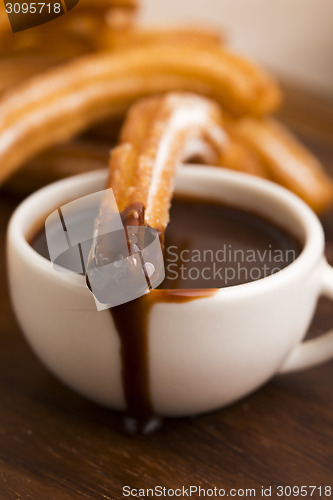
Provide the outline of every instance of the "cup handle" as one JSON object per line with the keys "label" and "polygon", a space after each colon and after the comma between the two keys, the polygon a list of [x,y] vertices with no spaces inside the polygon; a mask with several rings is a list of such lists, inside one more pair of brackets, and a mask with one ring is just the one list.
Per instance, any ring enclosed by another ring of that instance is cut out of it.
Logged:
{"label": "cup handle", "polygon": [[[278,374],[284,374],[312,367],[319,364],[333,359],[333,329],[318,337],[301,343],[295,347],[280,369]],[[322,276],[321,295],[325,296],[333,300],[333,268],[327,263],[326,259],[323,259],[322,266]]]}

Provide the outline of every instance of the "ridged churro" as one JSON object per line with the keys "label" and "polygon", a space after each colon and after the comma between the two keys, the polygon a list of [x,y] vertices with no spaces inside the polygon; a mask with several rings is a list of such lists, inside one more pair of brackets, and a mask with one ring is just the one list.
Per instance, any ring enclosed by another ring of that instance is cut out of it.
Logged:
{"label": "ridged churro", "polygon": [[225,147],[221,152],[219,160],[219,165],[229,169],[247,173],[253,175],[264,178],[267,177],[267,172],[257,154],[246,144],[240,141],[238,137],[233,132],[233,131],[225,121],[224,125],[228,140]]}
{"label": "ridged churro", "polygon": [[251,114],[258,115],[274,110],[280,101],[280,92],[272,81],[264,72],[225,49],[205,44],[201,47],[183,43],[154,44],[136,48],[131,48],[111,54],[105,53],[100,55],[86,56],[49,71],[30,80],[0,100],[0,182],[31,157],[47,147],[66,140],[99,120],[120,113],[139,97],[171,90],[183,90],[197,92],[214,98],[228,110],[236,114]]}
{"label": "ridged churro", "polygon": [[121,134],[120,143],[112,152],[110,162],[110,173],[106,188],[112,188],[119,210],[123,212],[133,206],[140,206],[144,208],[144,223],[163,233],[169,221],[169,211],[174,185],[174,179],[178,165],[192,155],[200,157],[203,162],[217,162],[221,151],[226,143],[226,137],[222,127],[222,116],[219,106],[207,98],[185,93],[172,93],[161,97],[146,98],[133,106],[128,115]]}
{"label": "ridged churro", "polygon": [[233,127],[238,139],[257,154],[266,172],[267,177],[296,193],[317,212],[321,212],[328,208],[333,202],[333,183],[324,170],[318,159],[307,150],[296,138],[292,133],[275,120],[271,119],[257,120],[250,118],[245,118],[235,122]]}
{"label": "ridged churro", "polygon": [[0,84],[0,94],[33,76],[55,66],[63,63],[72,58],[89,53],[107,49],[114,51],[126,48],[157,43],[189,43],[193,45],[200,44],[219,45],[224,41],[221,33],[210,29],[188,27],[156,30],[132,28],[133,19],[127,18],[126,27],[114,26],[117,21],[110,13],[107,20],[108,25],[101,26],[102,20],[85,12],[81,13],[60,27],[62,34],[60,40],[55,30],[45,31],[32,30],[22,33],[16,33],[6,44],[6,50],[1,52],[1,38],[0,42],[0,73],[2,77]]}
{"label": "ridged churro", "polygon": [[122,44],[126,34],[131,32],[139,4],[134,0],[98,0],[93,2],[89,0],[81,0],[75,8],[67,14],[49,22],[24,31],[13,34],[5,10],[0,8],[0,73],[2,77],[0,84],[0,93],[30,77],[73,58],[89,53],[104,50],[114,49]]}
{"label": "ridged churro", "polygon": [[131,46],[143,45],[155,43],[173,43],[186,42],[194,46],[197,44],[201,45],[205,44],[220,46],[224,41],[224,37],[220,30],[214,30],[210,28],[195,27],[188,26],[190,27],[179,27],[154,29],[140,28],[135,28],[126,31],[116,30],[110,30],[108,33],[110,47],[118,49],[125,48]]}

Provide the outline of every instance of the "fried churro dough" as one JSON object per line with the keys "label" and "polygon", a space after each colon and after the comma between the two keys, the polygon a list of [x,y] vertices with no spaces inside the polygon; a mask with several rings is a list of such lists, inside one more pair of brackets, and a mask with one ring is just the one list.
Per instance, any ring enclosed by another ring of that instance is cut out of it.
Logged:
{"label": "fried churro dough", "polygon": [[[101,27],[101,20],[83,12],[61,28],[62,35],[60,39],[55,32],[31,30],[23,34],[17,33],[6,51],[0,54],[0,73],[2,77],[0,84],[0,94],[18,84],[35,75],[75,57],[91,52],[99,51],[107,48],[112,51],[146,44],[163,43],[187,42],[193,45],[199,44],[220,45],[224,39],[221,34],[210,29],[188,28],[180,28],[159,30],[139,29],[133,29],[133,17],[126,11],[125,16],[120,19],[117,13],[115,18],[112,11],[106,21],[109,25]],[[118,23],[125,23],[126,27],[120,27]]]}
{"label": "fried churro dough", "polygon": [[81,0],[79,4],[69,13],[42,25],[13,34],[5,10],[0,8],[0,73],[2,77],[0,84],[0,93],[22,81],[47,69],[79,56],[97,51],[113,49],[121,44],[117,41],[126,39],[126,34],[131,32],[139,4],[137,0]]}
{"label": "fried churro dough", "polygon": [[219,160],[219,165],[226,168],[250,174],[258,177],[267,178],[267,172],[257,154],[247,145],[239,140],[230,127],[229,128],[226,123],[224,124],[228,139],[226,146],[221,152]]}
{"label": "fried churro dough", "polygon": [[237,114],[260,114],[274,110],[280,101],[280,92],[270,78],[258,68],[222,48],[204,45],[200,47],[184,43],[156,44],[123,50],[112,54],[107,53],[84,57],[56,68],[34,78],[0,99],[0,182],[31,157],[44,149],[69,138],[100,120],[120,113],[138,98],[146,95],[174,90],[183,90],[196,92],[213,97],[228,110]]}
{"label": "fried churro dough", "polygon": [[186,42],[191,44],[194,46],[197,44],[201,45],[204,44],[220,46],[224,41],[224,37],[221,31],[196,27],[181,27],[177,28],[164,28],[156,29],[136,28],[126,31],[115,30],[108,32],[109,41],[110,47],[119,49],[133,46],[157,43],[169,43]]}
{"label": "fried churro dough", "polygon": [[169,221],[169,209],[173,193],[176,170],[179,164],[194,154],[207,162],[217,162],[221,151],[227,140],[222,127],[222,116],[219,106],[207,98],[185,93],[172,93],[161,97],[153,97],[142,100],[133,106],[128,115],[121,133],[120,143],[112,152],[110,162],[110,173],[106,188],[112,188],[119,210],[122,212],[132,206],[144,206],[144,223],[163,233]]}
{"label": "fried churro dough", "polygon": [[317,212],[321,212],[327,209],[333,202],[333,183],[324,170],[318,159],[311,154],[296,138],[293,134],[274,119],[256,120],[249,118],[244,118],[234,123],[234,129],[239,139],[257,154],[266,172],[266,176],[297,194]]}

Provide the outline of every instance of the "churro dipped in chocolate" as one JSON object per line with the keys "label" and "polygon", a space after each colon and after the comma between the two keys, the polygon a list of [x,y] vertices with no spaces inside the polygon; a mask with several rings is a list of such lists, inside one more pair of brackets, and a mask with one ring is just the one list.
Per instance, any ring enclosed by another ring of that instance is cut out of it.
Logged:
{"label": "churro dipped in chocolate", "polygon": [[[163,242],[164,232],[169,221],[169,213],[177,168],[183,160],[193,155],[209,162],[217,162],[226,139],[222,127],[222,118],[219,106],[207,98],[185,93],[173,93],[163,96],[143,99],[133,106],[129,113],[122,131],[119,144],[112,152],[110,162],[110,173],[95,223],[93,244],[88,258],[86,274],[87,284],[100,304],[112,304],[114,293],[121,285],[113,275],[108,277],[109,268],[104,267],[112,265],[113,260],[122,264],[128,279],[139,279],[141,272],[138,262],[143,259],[142,254],[146,247],[147,233],[143,227],[155,230],[151,243],[159,239]],[[144,264],[148,288],[152,288],[150,279],[159,280],[160,273],[155,270],[161,267],[162,255],[159,243],[154,252],[150,254],[149,261]],[[123,235],[117,239],[111,229],[117,216],[116,207],[121,214],[127,240],[125,244]],[[126,258],[127,249],[130,257]],[[118,267],[116,277],[120,274]],[[118,239],[122,241],[120,245]]]}
{"label": "churro dipped in chocolate", "polygon": [[119,144],[111,153],[109,178],[106,188],[112,188],[120,211],[122,212],[133,206],[144,206],[144,223],[163,233],[169,221],[169,211],[174,185],[174,180],[178,165],[192,156],[199,158],[206,163],[216,163],[227,140],[222,127],[222,116],[219,106],[209,99],[196,95],[184,93],[171,93],[164,96],[148,98],[140,101],[130,110],[122,131]]}

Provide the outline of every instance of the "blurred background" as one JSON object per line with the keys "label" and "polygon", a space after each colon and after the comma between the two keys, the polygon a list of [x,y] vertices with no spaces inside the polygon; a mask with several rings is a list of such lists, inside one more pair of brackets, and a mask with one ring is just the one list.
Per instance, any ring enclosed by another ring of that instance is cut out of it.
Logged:
{"label": "blurred background", "polygon": [[229,46],[263,64],[290,84],[299,85],[303,88],[333,98],[333,2],[329,0],[186,0],[145,0],[140,18],[141,23],[145,25],[158,24],[170,24],[199,23],[217,27],[225,33]]}

